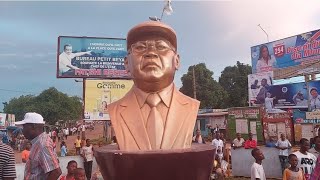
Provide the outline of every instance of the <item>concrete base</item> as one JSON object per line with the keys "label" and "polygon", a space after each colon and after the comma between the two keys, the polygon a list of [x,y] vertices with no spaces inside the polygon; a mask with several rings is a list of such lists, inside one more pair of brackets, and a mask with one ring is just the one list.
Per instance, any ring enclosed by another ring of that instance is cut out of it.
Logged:
{"label": "concrete base", "polygon": [[212,170],[215,151],[212,146],[203,144],[193,144],[191,149],[186,149],[163,150],[151,151],[120,151],[117,146],[106,146],[96,149],[95,150],[95,156],[101,172],[104,178],[108,180],[208,180]]}

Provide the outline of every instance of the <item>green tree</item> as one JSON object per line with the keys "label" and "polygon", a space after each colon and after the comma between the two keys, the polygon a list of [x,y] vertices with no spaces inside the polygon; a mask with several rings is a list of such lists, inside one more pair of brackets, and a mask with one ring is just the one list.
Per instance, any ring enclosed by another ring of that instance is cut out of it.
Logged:
{"label": "green tree", "polygon": [[52,87],[46,90],[45,90],[37,96],[21,96],[18,98],[14,98],[9,101],[8,105],[5,105],[4,112],[8,113],[15,114],[17,120],[22,120],[25,113],[28,112],[36,112],[42,115],[47,123],[51,124],[55,124],[59,120],[73,120],[81,118],[82,114],[82,106],[81,99],[75,96],[69,97],[68,95],[58,91],[56,88]]}
{"label": "green tree", "polygon": [[241,63],[238,60],[236,66],[232,66],[224,67],[226,68],[222,71],[221,76],[219,79],[219,83],[224,89],[228,94],[228,98],[229,97],[226,101],[228,107],[241,107],[248,106],[248,75],[252,73],[252,69],[249,65]]}
{"label": "green tree", "polygon": [[189,67],[188,70],[187,74],[184,74],[181,79],[182,83],[182,87],[180,89],[181,92],[190,97],[194,97],[193,92],[193,69],[194,69],[196,89],[196,94],[197,100],[201,101],[200,108],[225,108],[224,99],[227,98],[227,94],[225,90],[220,86],[218,82],[213,79],[213,72],[208,69],[207,68],[204,62],[199,64],[195,65]]}

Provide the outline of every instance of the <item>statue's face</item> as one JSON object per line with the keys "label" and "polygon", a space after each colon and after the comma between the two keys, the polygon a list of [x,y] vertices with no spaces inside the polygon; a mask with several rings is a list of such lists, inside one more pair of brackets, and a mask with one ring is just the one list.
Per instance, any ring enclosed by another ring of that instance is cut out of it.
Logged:
{"label": "statue's face", "polygon": [[156,88],[164,88],[168,86],[172,83],[174,78],[175,72],[178,68],[180,63],[179,55],[175,51],[171,44],[163,38],[152,37],[147,39],[144,39],[133,44],[129,50],[129,53],[125,60],[125,65],[127,70],[131,75],[137,87],[145,91],[151,91],[162,90],[160,89],[151,89],[145,84],[156,83],[161,85]]}

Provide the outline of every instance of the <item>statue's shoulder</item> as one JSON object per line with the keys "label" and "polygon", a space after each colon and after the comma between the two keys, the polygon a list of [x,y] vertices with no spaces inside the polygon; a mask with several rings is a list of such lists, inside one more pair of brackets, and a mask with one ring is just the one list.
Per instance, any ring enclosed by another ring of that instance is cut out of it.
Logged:
{"label": "statue's shoulder", "polygon": [[122,105],[126,106],[132,97],[133,96],[134,96],[133,90],[131,89],[125,96],[118,100],[112,103],[108,106],[108,109],[112,110],[113,109],[117,108],[117,107]]}
{"label": "statue's shoulder", "polygon": [[198,106],[199,106],[200,102],[200,101],[197,100],[186,95],[182,93],[176,88],[174,92],[175,94],[176,92],[176,96],[178,100],[179,101],[183,104],[187,103],[192,104]]}

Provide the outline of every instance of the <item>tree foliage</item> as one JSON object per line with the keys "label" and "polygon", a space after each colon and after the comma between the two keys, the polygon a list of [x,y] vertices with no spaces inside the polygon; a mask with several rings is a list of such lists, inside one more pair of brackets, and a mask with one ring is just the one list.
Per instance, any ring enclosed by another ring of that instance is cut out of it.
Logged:
{"label": "tree foliage", "polygon": [[189,67],[188,70],[187,74],[184,74],[181,79],[182,83],[182,87],[180,89],[181,92],[188,96],[193,98],[194,97],[193,92],[193,68],[195,74],[196,94],[197,100],[201,101],[200,108],[224,108],[226,105],[223,100],[224,99],[228,96],[225,90],[220,86],[218,82],[213,79],[213,72],[208,69],[204,63],[199,63],[201,64],[194,65]]}
{"label": "tree foliage", "polygon": [[18,121],[22,120],[26,112],[36,112],[42,115],[47,123],[51,124],[55,124],[59,120],[77,120],[82,117],[82,103],[80,98],[76,96],[69,97],[68,95],[58,91],[56,88],[52,87],[46,90],[45,90],[37,96],[28,95],[26,96],[21,96],[18,98],[12,98],[9,102],[4,108],[5,113],[15,114]]}
{"label": "tree foliage", "polygon": [[224,67],[226,68],[222,71],[221,76],[219,79],[219,84],[227,91],[228,95],[228,99],[226,99],[227,105],[229,107],[241,107],[248,106],[248,75],[252,73],[252,69],[251,66],[241,63],[238,60],[236,66],[232,66]]}

